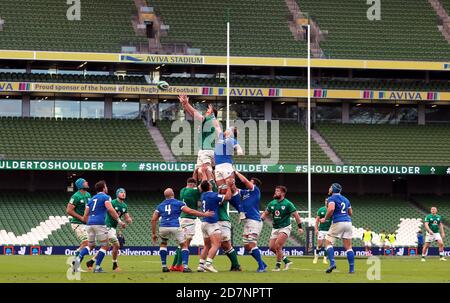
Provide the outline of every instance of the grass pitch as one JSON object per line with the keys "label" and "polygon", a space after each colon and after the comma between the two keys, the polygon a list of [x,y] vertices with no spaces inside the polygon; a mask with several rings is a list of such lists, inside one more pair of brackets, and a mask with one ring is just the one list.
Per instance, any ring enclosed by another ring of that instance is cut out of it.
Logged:
{"label": "grass pitch", "polygon": [[[348,274],[348,267],[347,260],[343,258],[337,258],[337,270],[330,274],[325,274],[326,265],[320,259],[318,264],[313,264],[311,257],[289,257],[294,263],[288,271],[272,272],[275,261],[274,257],[264,257],[265,262],[269,265],[267,273],[256,273],[256,263],[251,256],[240,256],[239,260],[243,269],[243,272],[229,272],[230,263],[226,256],[220,256],[216,257],[214,264],[220,273],[182,273],[178,272],[162,273],[159,256],[119,256],[120,273],[112,272],[111,256],[107,256],[102,264],[106,273],[98,274],[87,272],[80,274],[80,280],[68,280],[67,275],[67,256],[0,256],[0,282],[18,283],[47,283],[60,282],[78,283],[95,282],[106,283],[117,282],[184,283],[188,282],[195,283],[210,282],[214,283],[235,282],[271,283],[294,282],[306,283],[311,282],[360,282],[365,283],[388,282],[420,282],[435,283],[450,282],[450,261],[444,262],[435,257],[429,257],[426,262],[422,262],[416,257],[381,257],[381,280],[370,281],[367,277],[367,272],[373,264],[367,264],[367,258],[356,258],[356,273],[352,275]],[[198,256],[192,256],[189,263],[192,270],[196,270],[198,263]],[[169,265],[173,259],[168,257]],[[85,269],[84,261],[81,267]]]}

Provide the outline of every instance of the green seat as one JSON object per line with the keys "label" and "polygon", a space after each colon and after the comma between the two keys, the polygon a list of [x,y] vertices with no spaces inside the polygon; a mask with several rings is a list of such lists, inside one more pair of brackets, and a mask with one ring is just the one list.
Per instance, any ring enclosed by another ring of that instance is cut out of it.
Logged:
{"label": "green seat", "polygon": [[321,124],[316,125],[316,129],[331,146],[340,158],[347,164],[400,165],[442,165],[447,166],[450,160],[450,155],[448,152],[447,147],[450,142],[450,126],[446,125],[428,125],[424,126],[412,125],[372,125],[350,124]]}
{"label": "green seat", "polygon": [[[15,119],[0,119],[0,152],[7,159],[52,160],[115,161],[164,161],[158,149],[141,120],[134,120],[74,119],[53,119],[45,118],[36,119],[19,118]],[[109,148],[102,151],[90,148],[72,148],[79,145],[78,137],[72,135],[78,132],[94,138],[99,131],[105,135],[104,142]],[[116,138],[121,138],[121,148],[115,148],[117,144]]]}

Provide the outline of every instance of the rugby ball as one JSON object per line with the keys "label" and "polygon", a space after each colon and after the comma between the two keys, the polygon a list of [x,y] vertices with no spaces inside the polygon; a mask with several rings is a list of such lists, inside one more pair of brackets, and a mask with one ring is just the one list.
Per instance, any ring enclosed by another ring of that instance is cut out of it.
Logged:
{"label": "rugby ball", "polygon": [[158,83],[157,81],[157,85],[156,83],[158,89],[165,91],[169,89],[170,86],[169,85],[166,81],[159,81]]}

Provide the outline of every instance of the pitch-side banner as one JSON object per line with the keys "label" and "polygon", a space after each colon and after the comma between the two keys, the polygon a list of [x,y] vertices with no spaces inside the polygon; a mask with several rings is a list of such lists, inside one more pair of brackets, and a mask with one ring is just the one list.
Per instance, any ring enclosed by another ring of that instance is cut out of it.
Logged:
{"label": "pitch-side banner", "polygon": [[[0,82],[0,92],[37,92],[60,93],[84,93],[107,94],[161,95],[174,95],[185,94],[197,96],[215,96],[219,97],[226,96],[227,92],[226,88],[222,87],[196,86],[170,86],[168,90],[164,91],[158,89],[156,85],[129,85],[107,84],[67,83],[16,82]],[[450,92],[414,91],[391,91],[357,90],[339,90],[315,88],[311,90],[311,97],[317,99],[356,99],[375,100],[398,101],[450,101]],[[230,96],[235,97],[276,97],[307,98],[307,89],[282,88],[230,87]]]}
{"label": "pitch-side banner", "polygon": [[[73,256],[78,246],[12,246],[4,245],[6,246],[0,246],[0,254],[13,256],[14,255],[60,255]],[[119,251],[119,254],[123,256],[159,256],[159,247],[155,246],[128,246],[130,247],[125,247]],[[284,247],[283,250],[284,254],[288,256],[305,256],[305,247],[299,246],[297,247]],[[417,256],[417,251],[415,247],[396,247],[394,254],[398,256]],[[365,247],[353,247],[356,256],[365,256]],[[270,251],[268,247],[261,246],[260,248],[263,256],[273,256],[274,254]],[[345,250],[341,247],[335,247],[335,256],[345,257]],[[430,247],[428,251],[428,256],[438,256],[438,247]],[[195,247],[191,246],[189,249],[191,255],[200,255],[200,247]],[[378,246],[372,249],[373,255],[386,255],[386,251],[378,249]],[[244,251],[244,247],[234,246],[235,249],[239,255],[244,255],[248,253]],[[170,256],[175,255],[176,247],[168,247],[168,253]],[[445,256],[450,256],[450,247],[446,247],[444,250]],[[93,250],[89,255],[95,255],[97,251]],[[110,255],[112,251],[108,251],[107,254]],[[222,249],[218,253],[223,254]]]}
{"label": "pitch-side banner", "polygon": [[[32,170],[55,171],[129,171],[152,172],[192,172],[196,163],[178,162],[123,162],[89,161],[33,160],[0,160],[0,170]],[[311,165],[311,172],[314,174],[358,174],[381,175],[450,175],[450,167],[442,166],[399,166],[377,165]],[[279,164],[275,165],[247,164],[238,163],[234,165],[238,171],[256,173],[289,173],[306,174],[309,167],[305,164]]]}

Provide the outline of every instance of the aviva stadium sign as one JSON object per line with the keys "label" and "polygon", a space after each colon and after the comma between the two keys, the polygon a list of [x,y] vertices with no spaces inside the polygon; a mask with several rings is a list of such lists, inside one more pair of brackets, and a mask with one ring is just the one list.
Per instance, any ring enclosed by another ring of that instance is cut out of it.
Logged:
{"label": "aviva stadium sign", "polygon": [[[106,62],[119,63],[142,64],[173,64],[196,65],[214,65],[225,66],[227,62],[227,56],[222,56],[166,55],[123,53],[107,53],[73,52],[37,51],[25,50],[0,50],[0,59],[13,60],[20,60],[72,62]],[[450,71],[450,62],[446,61],[416,61],[370,60],[348,59],[320,59],[316,58],[311,60],[311,66],[314,68],[342,68],[365,69],[417,70],[425,70]],[[262,66],[285,67],[307,67],[306,53],[304,53],[302,58],[264,57],[244,57],[230,56],[230,64],[233,66]]]}
{"label": "aviva stadium sign", "polygon": [[[192,172],[196,163],[178,162],[120,162],[98,161],[62,161],[58,160],[54,161],[50,160],[0,160],[0,170],[28,170],[51,171],[110,171],[151,172]],[[450,167],[442,166],[419,166],[365,165],[311,165],[311,174],[357,174],[380,175],[450,175]],[[252,164],[242,164],[236,163],[235,168],[239,171],[249,173],[281,173],[304,174],[308,173],[308,166],[305,164],[280,164],[274,165]]]}

